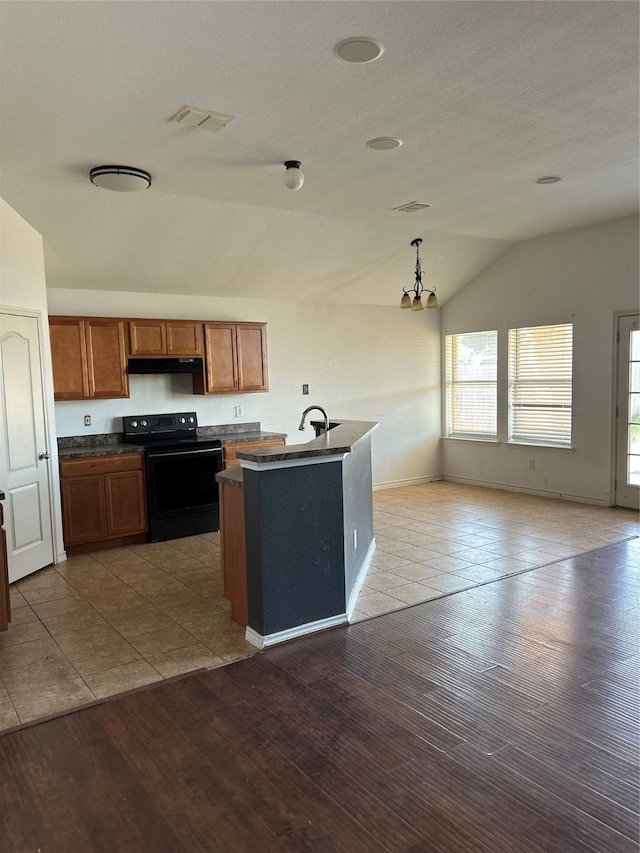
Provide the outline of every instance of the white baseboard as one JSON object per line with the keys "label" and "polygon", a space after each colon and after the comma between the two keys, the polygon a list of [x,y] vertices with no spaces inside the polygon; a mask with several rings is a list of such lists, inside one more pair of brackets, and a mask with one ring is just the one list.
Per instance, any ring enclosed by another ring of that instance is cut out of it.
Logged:
{"label": "white baseboard", "polygon": [[400,488],[400,487],[443,480],[444,479],[443,475],[434,475],[426,477],[412,478],[402,480],[373,484],[373,491],[392,488]]}
{"label": "white baseboard", "polygon": [[248,642],[260,649],[266,648],[273,645],[292,639],[339,625],[348,623],[347,614],[343,613],[324,619],[298,626],[268,635],[261,635],[253,629],[248,626],[246,627],[245,638]]}
{"label": "white baseboard", "polygon": [[356,603],[376,549],[375,537],[371,542],[369,548],[359,571],[358,576],[352,590],[347,603],[347,618],[350,623]]}
{"label": "white baseboard", "polygon": [[528,494],[545,497],[600,506],[609,507],[610,505],[609,501],[605,499],[599,499],[566,493],[561,493],[545,490],[535,489],[467,478],[455,477],[445,475],[442,479],[447,482],[452,482],[467,485],[472,485],[518,493]]}
{"label": "white baseboard", "polygon": [[66,550],[61,551],[63,552],[58,553],[55,557],[54,565],[55,564],[59,564],[65,562],[67,559],[67,555]]}

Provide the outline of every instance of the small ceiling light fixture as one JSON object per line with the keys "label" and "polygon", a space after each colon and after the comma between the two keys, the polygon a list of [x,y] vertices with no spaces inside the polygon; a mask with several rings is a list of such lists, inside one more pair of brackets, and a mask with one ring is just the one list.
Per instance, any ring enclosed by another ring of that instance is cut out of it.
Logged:
{"label": "small ceiling light fixture", "polygon": [[535,180],[535,183],[543,185],[552,184],[556,183],[561,181],[561,177],[557,176],[544,176]]}
{"label": "small ceiling light fixture", "polygon": [[286,170],[285,173],[284,180],[286,187],[292,190],[297,190],[301,188],[305,180],[304,175],[301,169],[301,162],[296,160],[288,160],[284,164]]}
{"label": "small ceiling light fixture", "polygon": [[[415,311],[421,311],[424,307],[421,300],[422,293],[426,290],[429,295],[426,304],[426,309],[436,309],[439,307],[435,293],[435,288],[432,290],[423,287],[422,280],[421,263],[419,253],[419,248],[422,242],[422,238],[416,238],[411,241],[411,246],[416,246],[416,255],[415,284],[413,289],[408,290],[404,289],[400,304],[400,308]],[[415,294],[412,300],[410,296],[410,293]]]}
{"label": "small ceiling light fixture", "polygon": [[380,137],[369,140],[366,144],[366,146],[374,150],[380,151],[393,150],[399,147],[403,144],[403,141],[398,138],[390,137]]}
{"label": "small ceiling light fixture", "polygon": [[334,48],[334,53],[338,58],[351,63],[366,63],[371,62],[379,58],[384,51],[384,46],[378,40],[368,37],[356,36],[358,37],[350,37],[339,42]]}
{"label": "small ceiling light fixture", "polygon": [[131,167],[119,165],[105,165],[91,168],[90,180],[97,187],[120,192],[133,192],[148,189],[152,183],[151,175],[143,170]]}

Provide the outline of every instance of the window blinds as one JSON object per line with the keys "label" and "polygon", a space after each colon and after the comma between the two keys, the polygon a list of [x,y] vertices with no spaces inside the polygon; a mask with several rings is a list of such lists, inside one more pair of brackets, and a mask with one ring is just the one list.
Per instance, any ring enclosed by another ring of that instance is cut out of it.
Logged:
{"label": "window blinds", "polygon": [[496,438],[497,433],[497,331],[489,331],[445,336],[447,387],[447,416],[446,435],[456,437]]}
{"label": "window blinds", "polygon": [[509,330],[509,441],[528,442],[566,446],[571,444],[572,398],[573,324],[558,325],[513,329]]}

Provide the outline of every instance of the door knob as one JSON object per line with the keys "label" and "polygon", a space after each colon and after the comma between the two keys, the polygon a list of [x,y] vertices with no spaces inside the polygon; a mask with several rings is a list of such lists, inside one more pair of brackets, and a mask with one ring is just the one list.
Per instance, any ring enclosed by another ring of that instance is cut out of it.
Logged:
{"label": "door knob", "polygon": [[41,460],[45,460],[50,458],[50,454],[47,452],[40,452],[38,458]]}

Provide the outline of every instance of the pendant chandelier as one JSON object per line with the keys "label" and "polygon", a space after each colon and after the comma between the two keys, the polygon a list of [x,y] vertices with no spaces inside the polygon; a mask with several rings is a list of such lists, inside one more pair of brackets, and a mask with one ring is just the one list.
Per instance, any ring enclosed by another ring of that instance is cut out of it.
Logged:
{"label": "pendant chandelier", "polygon": [[[411,241],[411,245],[416,247],[415,283],[414,288],[408,290],[404,289],[400,305],[401,309],[410,309],[413,311],[421,311],[424,307],[421,300],[422,295],[425,291],[429,294],[427,298],[426,305],[426,309],[435,309],[439,308],[434,289],[425,288],[422,283],[421,263],[419,253],[419,248],[422,242],[422,238],[416,238]],[[414,294],[412,299],[410,294]]]}

